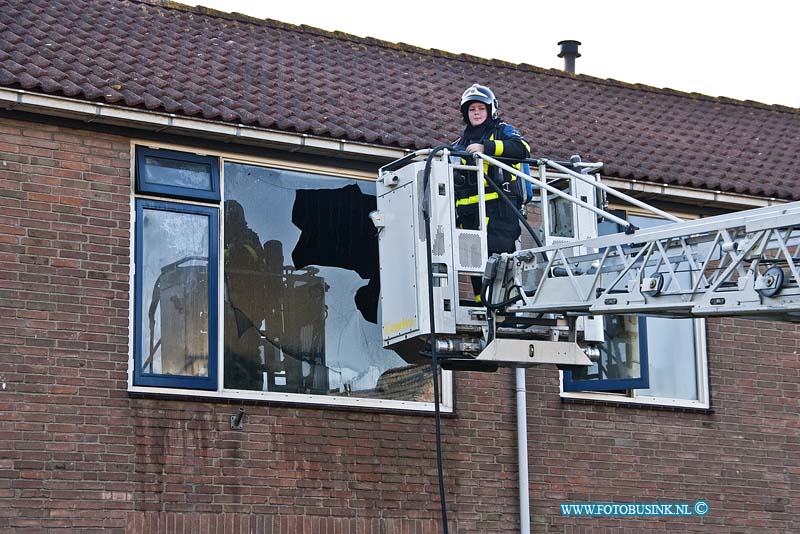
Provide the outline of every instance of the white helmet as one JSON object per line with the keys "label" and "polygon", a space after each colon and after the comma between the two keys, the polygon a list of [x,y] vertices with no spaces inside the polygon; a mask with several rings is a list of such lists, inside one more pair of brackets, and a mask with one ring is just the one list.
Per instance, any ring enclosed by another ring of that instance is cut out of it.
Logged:
{"label": "white helmet", "polygon": [[498,101],[493,92],[487,87],[478,84],[474,84],[462,93],[460,108],[465,121],[468,122],[467,115],[467,109],[470,102],[480,102],[486,105],[488,109],[489,115],[492,119],[496,119],[498,115]]}

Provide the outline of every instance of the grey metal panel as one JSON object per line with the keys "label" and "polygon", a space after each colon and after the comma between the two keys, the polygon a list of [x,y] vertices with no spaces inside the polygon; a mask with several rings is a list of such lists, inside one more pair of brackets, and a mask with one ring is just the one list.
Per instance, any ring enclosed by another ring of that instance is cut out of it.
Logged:
{"label": "grey metal panel", "polygon": [[543,364],[568,365],[592,365],[590,361],[583,350],[576,343],[551,341],[496,338],[485,348],[477,358],[479,361],[496,363],[501,366],[518,367],[525,367]]}
{"label": "grey metal panel", "polygon": [[455,249],[456,263],[458,269],[467,272],[482,273],[485,267],[485,261],[486,253],[483,246],[482,233],[478,231],[462,230],[455,230],[457,245]]}
{"label": "grey metal panel", "polygon": [[419,320],[420,314],[417,283],[417,275],[419,264],[425,258],[418,258],[418,249],[414,231],[414,215],[416,208],[414,190],[415,182],[409,182],[380,196],[380,210],[387,218],[386,225],[379,234],[379,242],[381,289],[382,333],[384,342],[395,340],[409,334],[418,332],[420,328]]}
{"label": "grey metal panel", "polygon": [[[452,180],[449,165],[445,159],[432,162],[430,181],[431,214],[432,261],[447,273],[436,273],[433,291],[434,295],[435,326],[438,333],[452,334],[456,332],[457,280],[457,269],[454,265],[453,232],[455,221],[455,207],[452,193]],[[427,279],[427,264],[423,261],[418,277]],[[424,242],[419,253],[426,253]],[[428,297],[420,294],[420,299]],[[424,226],[423,220],[419,223]]]}

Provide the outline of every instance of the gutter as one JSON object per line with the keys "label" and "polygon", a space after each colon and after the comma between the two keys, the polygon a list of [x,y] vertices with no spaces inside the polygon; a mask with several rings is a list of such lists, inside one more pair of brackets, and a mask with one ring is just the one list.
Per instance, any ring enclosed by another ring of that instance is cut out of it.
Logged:
{"label": "gutter", "polygon": [[389,161],[403,157],[410,151],[343,140],[337,140],[299,133],[290,133],[238,124],[234,124],[167,113],[150,111],[37,93],[16,89],[0,88],[0,108],[78,120],[88,123],[99,123],[173,134],[182,134],[240,144],[262,146],[287,150],[354,158],[384,160]]}
{"label": "gutter", "polygon": [[747,209],[783,204],[787,201],[773,197],[763,197],[714,191],[664,184],[635,180],[614,178],[607,175],[602,175],[602,182],[607,185],[621,192],[638,193],[637,197],[658,197],[661,201],[666,197],[677,200],[681,200],[687,204],[722,208]]}

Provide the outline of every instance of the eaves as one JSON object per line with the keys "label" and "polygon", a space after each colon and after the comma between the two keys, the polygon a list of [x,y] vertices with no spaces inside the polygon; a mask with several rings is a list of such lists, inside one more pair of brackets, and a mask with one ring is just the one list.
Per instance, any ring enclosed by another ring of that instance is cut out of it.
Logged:
{"label": "eaves", "polygon": [[[19,89],[0,88],[0,108],[107,125],[115,125],[156,132],[164,132],[243,145],[260,146],[295,152],[385,163],[408,154],[408,150],[392,148],[376,145],[261,128],[240,124],[233,124],[167,113],[137,109],[32,92]],[[604,182],[610,186],[637,196],[654,197],[678,203],[714,205],[731,209],[745,209],[782,203],[778,199],[735,194],[718,191],[708,191],[604,176]]]}

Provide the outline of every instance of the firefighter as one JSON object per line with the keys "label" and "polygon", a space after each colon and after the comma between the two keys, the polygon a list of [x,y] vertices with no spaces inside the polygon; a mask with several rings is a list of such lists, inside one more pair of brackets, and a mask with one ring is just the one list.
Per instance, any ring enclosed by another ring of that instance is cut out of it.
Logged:
{"label": "firefighter", "polygon": [[246,269],[255,270],[260,268],[263,260],[264,252],[258,236],[248,225],[245,218],[244,209],[237,200],[227,200],[224,202],[225,214],[225,263],[239,269]]}
{"label": "firefighter", "polygon": [[[483,153],[489,156],[520,161],[530,158],[530,146],[519,130],[504,122],[498,115],[498,100],[488,87],[475,84],[462,93],[460,108],[466,126],[462,135],[453,145],[453,150],[471,153]],[[488,184],[484,182],[487,220],[487,245],[489,255],[496,253],[513,252],[520,234],[520,223],[518,215],[523,203],[524,191],[518,178],[510,173],[484,163],[485,179],[490,179],[501,188],[514,204],[515,208],[508,206]],[[478,229],[478,194],[475,173],[460,173],[455,177],[457,226],[467,229]],[[480,282],[473,278],[473,286],[479,301]],[[515,163],[514,168],[521,168],[520,163]]]}
{"label": "firefighter", "polygon": [[261,390],[263,386],[263,374],[264,366],[261,360],[261,337],[258,329],[263,315],[263,296],[260,290],[264,259],[264,251],[257,234],[248,225],[245,219],[244,210],[240,203],[234,200],[226,200],[224,204],[225,210],[225,248],[224,253],[225,275],[225,331],[224,338],[225,360],[225,374],[224,383],[226,388],[250,390]]}

